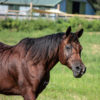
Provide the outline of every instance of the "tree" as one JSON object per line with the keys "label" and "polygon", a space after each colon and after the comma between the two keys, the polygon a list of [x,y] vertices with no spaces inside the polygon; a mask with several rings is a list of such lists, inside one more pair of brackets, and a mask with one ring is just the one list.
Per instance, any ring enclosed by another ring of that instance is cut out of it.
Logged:
{"label": "tree", "polygon": [[88,0],[88,1],[92,6],[95,10],[97,15],[98,13],[100,16],[100,0]]}

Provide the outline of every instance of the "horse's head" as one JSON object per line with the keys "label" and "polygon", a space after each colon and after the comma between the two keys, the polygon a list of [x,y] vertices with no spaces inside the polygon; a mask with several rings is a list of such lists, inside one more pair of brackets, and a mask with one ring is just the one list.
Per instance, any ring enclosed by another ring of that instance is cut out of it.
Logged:
{"label": "horse's head", "polygon": [[79,31],[75,33],[72,33],[71,31],[71,27],[69,27],[66,32],[66,35],[64,36],[62,41],[59,47],[59,60],[62,64],[67,65],[71,70],[72,68],[73,74],[76,78],[82,77],[81,76],[85,73],[86,69],[86,68],[81,59],[81,55],[82,47],[80,44],[79,39],[82,35],[83,33],[83,29],[82,29]]}

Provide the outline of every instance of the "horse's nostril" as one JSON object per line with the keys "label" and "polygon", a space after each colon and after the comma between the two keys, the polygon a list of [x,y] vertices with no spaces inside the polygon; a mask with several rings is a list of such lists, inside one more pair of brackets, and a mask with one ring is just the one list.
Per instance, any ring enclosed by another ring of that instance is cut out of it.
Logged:
{"label": "horse's nostril", "polygon": [[80,71],[80,67],[78,65],[76,68],[77,71]]}
{"label": "horse's nostril", "polygon": [[80,67],[78,66],[77,65],[76,70],[80,70]]}

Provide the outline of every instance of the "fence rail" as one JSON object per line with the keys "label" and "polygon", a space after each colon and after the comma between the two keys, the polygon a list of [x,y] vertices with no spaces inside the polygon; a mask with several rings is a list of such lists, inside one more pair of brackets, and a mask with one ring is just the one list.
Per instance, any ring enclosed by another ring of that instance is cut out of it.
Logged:
{"label": "fence rail", "polygon": [[[30,19],[28,18],[40,17],[42,13],[43,14],[47,16],[44,17],[48,17],[49,16],[50,18],[50,15],[54,14],[56,19],[56,17],[59,17],[68,18],[73,17],[77,17],[89,19],[100,19],[100,16],[94,15],[87,15],[73,14],[68,14],[60,11],[56,9],[57,10],[46,10],[34,9],[30,9],[32,10],[25,11],[11,10],[6,11],[0,10],[0,18],[5,18],[3,19],[10,17],[19,18],[20,17],[24,18],[22,17],[26,18]],[[36,16],[34,15],[34,13],[38,13],[40,15]]]}

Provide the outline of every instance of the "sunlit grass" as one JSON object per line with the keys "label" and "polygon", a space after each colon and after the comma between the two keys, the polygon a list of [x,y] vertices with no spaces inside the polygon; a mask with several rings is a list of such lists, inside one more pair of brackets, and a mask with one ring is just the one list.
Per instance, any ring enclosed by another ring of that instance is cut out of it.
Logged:
{"label": "sunlit grass", "polygon": [[[94,32],[90,34],[90,33],[85,32],[80,41],[83,47],[82,56],[83,61],[87,68],[87,72],[86,73],[82,78],[78,79],[74,78],[73,75],[72,71],[70,70],[65,66],[64,66],[59,63],[57,64],[51,72],[51,77],[50,82],[46,89],[42,92],[38,98],[38,100],[100,100],[100,33],[96,34]],[[19,42],[22,38],[29,37],[39,37],[47,34],[51,34],[52,32],[52,30],[34,31],[30,33],[26,32],[14,32],[5,30],[0,32],[0,41],[1,41],[7,44],[12,45],[13,45]],[[22,100],[24,99],[19,96],[8,96],[0,95],[0,100]]]}

